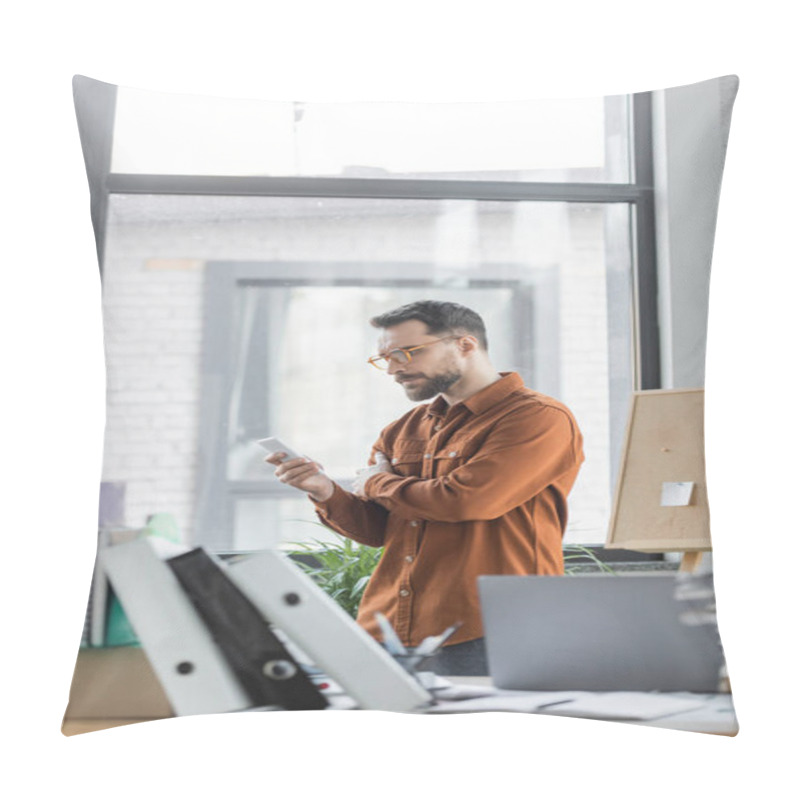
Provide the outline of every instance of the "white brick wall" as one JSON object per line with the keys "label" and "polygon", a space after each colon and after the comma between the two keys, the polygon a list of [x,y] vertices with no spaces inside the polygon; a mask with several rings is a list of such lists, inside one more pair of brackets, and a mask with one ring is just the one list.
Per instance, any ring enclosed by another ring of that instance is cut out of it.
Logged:
{"label": "white brick wall", "polygon": [[108,235],[108,259],[104,277],[104,317],[107,372],[107,414],[103,479],[126,481],[127,523],[141,526],[150,513],[167,512],[174,514],[182,531],[189,531],[194,503],[194,466],[196,446],[202,315],[202,270],[149,269],[148,258],[158,255],[159,246],[141,226],[120,227],[111,213]]}

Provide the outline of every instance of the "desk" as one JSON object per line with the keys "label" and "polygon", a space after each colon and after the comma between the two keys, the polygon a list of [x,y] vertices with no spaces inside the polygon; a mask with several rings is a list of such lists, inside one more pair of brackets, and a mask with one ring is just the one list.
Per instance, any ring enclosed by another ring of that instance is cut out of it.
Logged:
{"label": "desk", "polygon": [[[68,706],[62,726],[62,734],[68,736],[137,723],[173,717],[169,703],[142,650],[134,647],[82,649],[78,657]],[[705,696],[698,708],[649,720],[624,720],[631,724],[732,736],[739,731],[730,694]],[[458,676],[446,679],[453,684],[479,687],[488,690],[493,688],[489,677]],[[562,716],[577,716],[556,705],[533,713]],[[698,698],[688,693],[675,693],[677,697]],[[459,713],[457,708],[449,713]],[[564,693],[551,693],[555,696]]]}
{"label": "desk", "polygon": [[[658,693],[633,692],[629,693],[571,692],[507,692],[495,690],[498,696],[513,699],[506,705],[509,711],[524,710],[526,705],[539,705],[543,707],[528,713],[616,721],[651,727],[657,727],[711,734],[734,736],[738,733],[738,725],[730,693],[699,695],[688,692]],[[641,702],[647,703],[653,699],[677,700],[688,708],[648,719],[632,719],[624,717],[631,707]],[[576,703],[602,700],[606,714],[578,713],[567,703],[548,704],[552,701],[562,701],[565,695],[577,695]],[[491,678],[485,677],[462,677],[458,676],[445,679],[457,685],[492,688]],[[464,713],[473,709],[466,702],[464,712],[459,712],[457,707],[448,713]]]}

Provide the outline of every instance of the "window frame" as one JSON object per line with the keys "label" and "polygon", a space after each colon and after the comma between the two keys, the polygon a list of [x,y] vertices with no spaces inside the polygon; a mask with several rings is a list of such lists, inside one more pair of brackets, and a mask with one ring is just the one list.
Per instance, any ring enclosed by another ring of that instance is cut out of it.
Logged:
{"label": "window frame", "polygon": [[[192,544],[215,549],[230,548],[233,543],[236,499],[244,497],[260,497],[278,499],[296,497],[296,490],[279,483],[228,478],[228,442],[227,407],[221,407],[214,397],[227,397],[235,378],[229,357],[234,339],[232,322],[236,291],[240,286],[273,286],[278,289],[305,286],[330,286],[330,280],[287,276],[316,265],[312,262],[208,261],[205,266],[204,319],[212,321],[202,349],[202,375],[208,386],[203,388],[198,435],[202,446],[198,484],[204,488],[198,500]],[[535,289],[516,280],[487,279],[469,279],[464,288],[488,289],[499,288],[515,288],[512,311],[516,327],[523,327],[520,322],[532,304]],[[408,280],[347,278],[334,281],[337,287],[435,288],[432,280]],[[515,340],[515,363],[520,363],[520,372],[531,372],[533,368],[530,335]],[[402,274],[405,265],[401,263],[384,264],[391,272]],[[219,531],[227,532],[226,540],[220,543]],[[326,268],[336,273],[335,265],[326,261]]]}

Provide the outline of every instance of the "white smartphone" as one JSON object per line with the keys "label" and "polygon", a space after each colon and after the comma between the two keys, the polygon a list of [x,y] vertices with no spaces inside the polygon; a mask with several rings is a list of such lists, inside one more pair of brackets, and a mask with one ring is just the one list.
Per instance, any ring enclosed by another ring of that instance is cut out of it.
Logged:
{"label": "white smartphone", "polygon": [[270,437],[256,441],[258,444],[270,453],[282,452],[287,454],[283,461],[287,461],[301,457],[296,451],[286,445],[279,439],[275,437]]}

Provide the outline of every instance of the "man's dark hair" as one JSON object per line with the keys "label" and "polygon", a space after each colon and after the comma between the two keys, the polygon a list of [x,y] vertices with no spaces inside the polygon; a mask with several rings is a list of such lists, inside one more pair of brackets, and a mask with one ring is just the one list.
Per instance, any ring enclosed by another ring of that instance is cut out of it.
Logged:
{"label": "man's dark hair", "polygon": [[395,326],[410,320],[419,320],[427,326],[429,334],[435,335],[449,332],[455,334],[470,334],[476,337],[482,349],[487,350],[488,346],[485,324],[479,314],[463,305],[453,302],[423,300],[407,304],[374,317],[369,322],[374,327],[383,329]]}

